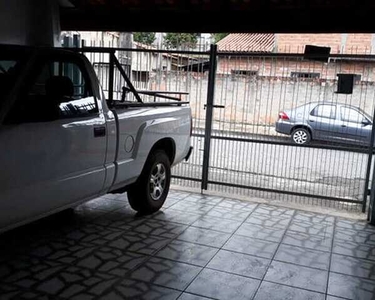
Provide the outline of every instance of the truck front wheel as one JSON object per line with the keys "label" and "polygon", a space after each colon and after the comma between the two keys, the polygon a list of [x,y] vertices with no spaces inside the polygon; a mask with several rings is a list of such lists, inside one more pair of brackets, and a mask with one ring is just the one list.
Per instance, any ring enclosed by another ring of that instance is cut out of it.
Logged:
{"label": "truck front wheel", "polygon": [[170,163],[168,157],[165,152],[161,150],[158,150],[152,153],[146,162],[142,172],[136,183],[135,183],[129,188],[127,193],[130,206],[135,210],[143,214],[150,214],[157,211],[161,208],[165,201],[169,191],[171,176]]}

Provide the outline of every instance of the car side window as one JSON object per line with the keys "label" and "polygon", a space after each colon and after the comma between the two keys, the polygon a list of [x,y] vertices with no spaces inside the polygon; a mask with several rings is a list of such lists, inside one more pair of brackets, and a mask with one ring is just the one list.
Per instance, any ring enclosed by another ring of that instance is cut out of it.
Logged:
{"label": "car side window", "polygon": [[340,111],[341,113],[341,120],[343,121],[355,123],[361,123],[365,116],[363,115],[359,112],[353,109],[346,107],[341,107]]}
{"label": "car side window", "polygon": [[319,117],[334,119],[336,118],[336,106],[334,105],[318,105],[311,111],[311,115]]}
{"label": "car side window", "polygon": [[68,118],[83,118],[98,113],[97,103],[94,97],[88,77],[78,63],[67,60],[56,60],[45,61],[42,66],[36,74],[35,79],[28,90],[21,94],[18,105],[13,113],[14,117],[18,119],[15,123],[36,122],[45,122]]}

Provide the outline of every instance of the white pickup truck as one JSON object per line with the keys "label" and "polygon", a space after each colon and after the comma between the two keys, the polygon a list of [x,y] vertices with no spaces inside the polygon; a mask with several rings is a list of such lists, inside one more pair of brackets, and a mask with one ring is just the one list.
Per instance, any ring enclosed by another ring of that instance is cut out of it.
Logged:
{"label": "white pickup truck", "polygon": [[77,205],[81,203],[107,193],[121,193],[126,191],[132,208],[142,213],[153,213],[161,208],[168,194],[171,177],[171,166],[188,159],[191,152],[191,132],[192,128],[191,111],[188,103],[179,101],[158,103],[125,102],[115,105],[109,105],[105,98],[97,77],[91,64],[85,56],[77,52],[59,48],[41,48],[4,45],[0,45],[0,214],[0,232],[10,229],[48,215]]}

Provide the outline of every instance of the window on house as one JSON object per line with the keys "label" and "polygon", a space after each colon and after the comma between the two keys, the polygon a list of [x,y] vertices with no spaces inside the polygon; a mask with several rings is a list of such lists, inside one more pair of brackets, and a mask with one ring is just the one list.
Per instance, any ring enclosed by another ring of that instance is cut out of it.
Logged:
{"label": "window on house", "polygon": [[247,70],[231,70],[231,74],[234,75],[238,75],[253,76],[257,76],[258,72],[259,71]]}
{"label": "window on house", "polygon": [[311,79],[321,78],[320,77],[320,73],[306,72],[291,72],[291,77],[294,78]]}

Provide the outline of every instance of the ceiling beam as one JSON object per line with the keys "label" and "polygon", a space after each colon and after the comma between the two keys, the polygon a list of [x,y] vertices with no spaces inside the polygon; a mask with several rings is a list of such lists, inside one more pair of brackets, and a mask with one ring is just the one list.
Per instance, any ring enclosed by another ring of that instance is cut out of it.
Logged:
{"label": "ceiling beam", "polygon": [[265,8],[237,10],[230,9],[224,10],[195,10],[177,9],[164,10],[148,6],[142,8],[130,9],[125,6],[114,9],[110,6],[87,6],[89,7],[71,9],[61,8],[61,30],[118,31],[137,32],[135,31],[164,32],[250,32],[297,33],[305,32],[316,33],[332,33],[337,32],[344,33],[357,32],[370,33],[375,32],[375,23],[373,19],[375,10],[359,6],[350,8],[344,7],[317,9],[304,8],[294,9],[273,9]]}

